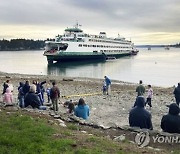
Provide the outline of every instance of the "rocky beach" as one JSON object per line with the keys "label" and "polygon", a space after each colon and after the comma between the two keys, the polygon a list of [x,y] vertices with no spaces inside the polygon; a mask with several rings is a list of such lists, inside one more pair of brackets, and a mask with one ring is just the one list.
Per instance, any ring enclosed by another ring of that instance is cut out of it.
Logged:
{"label": "rocky beach", "polygon": [[[77,102],[81,96],[90,107],[90,116],[87,122],[89,123],[93,123],[97,125],[102,126],[106,128],[111,127],[119,127],[128,126],[128,119],[129,113],[134,103],[136,96],[135,90],[138,84],[114,80],[112,82],[111,91],[111,95],[103,95],[102,90],[103,80],[99,79],[85,78],[67,78],[56,76],[34,75],[14,74],[4,73],[0,72],[0,78],[1,86],[8,78],[14,86],[13,97],[14,95],[14,102],[18,104],[17,96],[18,92],[17,89],[19,85],[19,82],[23,82],[29,80],[31,84],[33,80],[37,80],[41,82],[45,80],[48,82],[44,87],[46,88],[48,84],[51,84],[51,81],[55,80],[61,92],[61,96],[59,104],[59,110],[60,114],[63,114],[69,116],[66,112],[67,109],[63,106],[63,103],[71,99],[75,102]],[[154,129],[161,131],[160,127],[160,123],[162,116],[168,112],[168,108],[165,106],[175,101],[173,93],[174,87],[165,88],[161,87],[156,87],[152,85],[154,91],[154,95],[152,101],[152,108],[146,107],[152,115],[152,121]],[[45,102],[47,102],[46,93],[45,95]],[[2,94],[1,96],[0,100],[2,103]],[[145,85],[145,86],[147,90],[147,85]],[[2,87],[0,91],[2,93]]]}

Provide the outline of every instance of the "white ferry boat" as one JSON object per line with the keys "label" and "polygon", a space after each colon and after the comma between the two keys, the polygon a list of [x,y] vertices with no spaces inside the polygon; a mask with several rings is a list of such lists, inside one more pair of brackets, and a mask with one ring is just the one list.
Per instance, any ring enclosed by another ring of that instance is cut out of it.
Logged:
{"label": "white ferry boat", "polygon": [[56,38],[52,40],[48,40],[44,43],[46,44],[45,49],[44,56],[48,57],[47,58],[48,64],[50,64],[54,62],[73,61],[90,60],[98,60],[115,59],[123,56],[127,56],[132,55],[132,52],[138,52],[134,45],[131,41],[127,40],[124,38],[119,36],[119,34],[117,38],[109,38],[107,37],[105,32],[100,32],[100,34],[98,35],[91,35],[84,33],[82,29],[80,29],[78,24],[71,28],[66,28],[65,31],[64,35],[59,35],[55,37]]}

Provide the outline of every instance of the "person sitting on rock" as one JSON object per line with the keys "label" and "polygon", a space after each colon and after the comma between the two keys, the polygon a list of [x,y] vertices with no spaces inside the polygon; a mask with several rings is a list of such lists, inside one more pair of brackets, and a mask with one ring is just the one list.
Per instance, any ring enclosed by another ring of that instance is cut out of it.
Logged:
{"label": "person sitting on rock", "polygon": [[25,107],[31,106],[33,108],[37,108],[43,110],[47,109],[46,108],[46,106],[41,106],[41,103],[38,96],[37,95],[36,93],[35,95],[36,90],[36,86],[35,85],[31,85],[28,93],[26,94],[24,102],[25,102]]}
{"label": "person sitting on rock", "polygon": [[169,112],[168,114],[163,116],[161,122],[161,127],[164,132],[173,133],[180,133],[180,117],[179,112],[180,114],[180,109],[176,103],[173,103],[169,105]]}
{"label": "person sitting on rock", "polygon": [[141,129],[143,128],[152,130],[153,128],[151,118],[151,114],[144,108],[145,104],[145,98],[142,96],[138,96],[136,100],[136,104],[134,108],[132,109],[131,110],[129,114],[129,123],[130,127],[140,127]]}
{"label": "person sitting on rock", "polygon": [[80,117],[84,119],[88,119],[89,115],[89,107],[86,103],[85,105],[85,102],[83,98],[80,98],[77,106],[76,106],[74,114],[78,117]]}

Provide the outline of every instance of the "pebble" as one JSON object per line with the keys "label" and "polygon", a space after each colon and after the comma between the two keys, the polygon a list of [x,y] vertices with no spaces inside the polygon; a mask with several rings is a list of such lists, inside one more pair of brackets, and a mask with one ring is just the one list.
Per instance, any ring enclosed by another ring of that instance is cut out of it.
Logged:
{"label": "pebble", "polygon": [[63,123],[58,124],[63,127],[68,127]]}
{"label": "pebble", "polygon": [[113,139],[115,141],[124,141],[126,139],[125,134],[118,136]]}

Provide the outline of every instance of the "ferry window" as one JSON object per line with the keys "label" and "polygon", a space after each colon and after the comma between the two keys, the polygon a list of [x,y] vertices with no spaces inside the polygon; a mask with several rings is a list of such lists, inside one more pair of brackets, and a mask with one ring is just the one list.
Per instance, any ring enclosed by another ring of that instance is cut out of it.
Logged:
{"label": "ferry window", "polygon": [[83,44],[83,47],[87,47],[87,44]]}
{"label": "ferry window", "polygon": [[93,51],[93,53],[97,53],[99,51]]}
{"label": "ferry window", "polygon": [[79,47],[82,47],[82,44],[79,44]]}
{"label": "ferry window", "polygon": [[96,45],[93,45],[93,47],[96,47]]}
{"label": "ferry window", "polygon": [[100,46],[103,47],[103,45]]}

